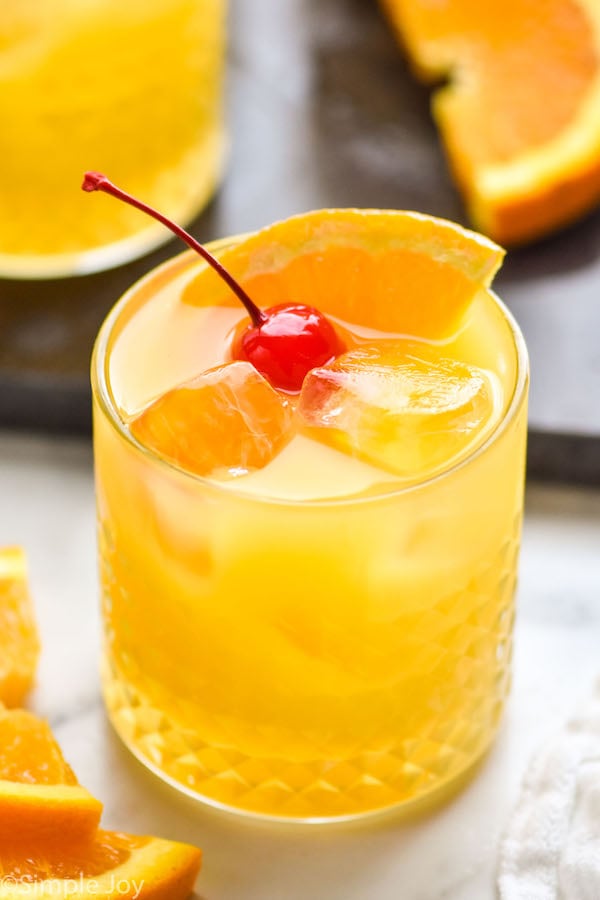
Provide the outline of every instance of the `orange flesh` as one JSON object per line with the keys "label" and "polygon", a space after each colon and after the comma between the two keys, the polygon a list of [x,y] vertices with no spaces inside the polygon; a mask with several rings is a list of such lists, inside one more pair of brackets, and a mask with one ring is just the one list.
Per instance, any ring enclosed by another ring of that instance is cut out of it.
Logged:
{"label": "orange flesh", "polygon": [[569,124],[600,69],[600,63],[591,25],[581,5],[573,0],[547,0],[539,4],[511,0],[482,3],[478,0],[443,0],[434,4],[409,0],[384,0],[421,72],[426,78],[449,74],[454,90],[461,99],[444,121],[452,142],[472,165],[502,162],[549,141]]}
{"label": "orange flesh", "polygon": [[598,110],[600,91],[600,11],[593,0],[552,0],[535,5],[524,0],[480,2],[470,0],[381,0],[409,53],[417,74],[428,82],[447,78],[449,85],[436,91],[432,101],[433,113],[443,137],[450,164],[475,226],[506,246],[530,242],[572,222],[600,203],[600,138]]}
{"label": "orange flesh", "polygon": [[62,846],[59,851],[29,854],[25,854],[16,844],[13,848],[2,847],[0,859],[0,883],[3,876],[27,882],[32,881],[36,882],[51,878],[58,879],[69,879],[90,878],[101,875],[125,863],[133,851],[146,845],[151,840],[147,837],[135,837],[124,834],[98,831],[92,846],[86,845],[81,849]]}
{"label": "orange flesh", "polygon": [[71,769],[65,761],[47,723],[22,710],[0,713],[0,779],[23,784],[61,784],[76,785],[77,781]]}
{"label": "orange flesh", "polygon": [[101,813],[102,805],[80,786],[70,766],[66,763],[47,723],[26,711],[0,709],[0,852],[4,851],[7,842],[19,841],[29,854],[37,854],[39,848],[81,846],[88,844],[96,832]]}
{"label": "orange flesh", "polygon": [[[249,293],[263,307],[275,305],[285,298],[289,302],[310,303],[329,315],[372,328],[434,338],[453,332],[471,297],[468,279],[462,272],[404,248],[376,255],[355,247],[336,247],[322,253],[301,254],[280,271],[254,276],[245,285]],[[410,306],[401,301],[410,294]]]}
{"label": "orange flesh", "polygon": [[24,553],[18,548],[5,548],[0,551],[0,702],[12,707],[20,705],[25,695],[32,685],[39,655],[39,642],[32,604],[28,591]]}
{"label": "orange flesh", "polygon": [[[65,761],[48,725],[28,712],[0,710],[0,788],[0,863],[0,894],[5,883],[21,884],[29,897],[30,890],[27,885],[40,884],[44,897],[56,891],[66,897],[78,890],[69,883],[75,880],[98,879],[118,869],[126,882],[134,875],[141,892],[136,895],[163,900],[181,900],[189,895],[199,870],[201,855],[197,848],[155,839],[97,830],[101,805],[77,785],[77,780]],[[81,895],[122,896],[118,885],[93,882],[82,884]],[[23,795],[11,793],[9,782],[17,783]],[[78,798],[68,792],[81,792]]]}
{"label": "orange flesh", "polygon": [[[389,333],[395,332],[431,340],[449,337],[455,332],[476,291],[489,284],[501,263],[505,251],[480,236],[463,230],[444,221],[409,213],[369,210],[320,210],[277,223],[219,254],[220,261],[245,288],[258,306],[265,308],[281,303],[297,302],[315,306],[326,315]],[[208,296],[213,306],[232,304],[231,292],[219,283],[213,271],[204,269],[185,287],[182,297],[183,304],[206,306]]]}
{"label": "orange flesh", "polygon": [[[143,445],[159,451],[167,460],[204,476],[222,468],[249,471],[262,468],[282,449],[291,437],[291,411],[287,402],[274,391],[249,363],[236,362],[206,373],[194,381],[167,392],[131,423],[132,433]],[[245,437],[251,427],[253,431],[251,438]]]}

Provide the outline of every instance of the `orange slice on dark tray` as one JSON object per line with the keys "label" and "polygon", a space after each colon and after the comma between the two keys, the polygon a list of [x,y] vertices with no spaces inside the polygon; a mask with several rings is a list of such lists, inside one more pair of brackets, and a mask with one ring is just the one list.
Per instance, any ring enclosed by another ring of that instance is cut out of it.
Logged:
{"label": "orange slice on dark tray", "polygon": [[433,94],[433,114],[439,127],[454,174],[475,227],[503,244],[510,245],[531,241],[571,222],[600,202],[600,3],[596,0],[545,0],[541,3],[518,0],[381,0],[420,78],[430,82],[448,81]]}

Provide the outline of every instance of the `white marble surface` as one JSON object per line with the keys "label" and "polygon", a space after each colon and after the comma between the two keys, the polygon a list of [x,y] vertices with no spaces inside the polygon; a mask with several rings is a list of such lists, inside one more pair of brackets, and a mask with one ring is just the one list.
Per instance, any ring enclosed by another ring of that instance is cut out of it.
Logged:
{"label": "white marble surface", "polygon": [[34,439],[0,433],[0,544],[22,543],[28,551],[33,594],[37,605],[44,647],[38,688],[31,699],[32,708],[48,717],[81,781],[104,801],[106,826],[196,842],[204,849],[205,863],[197,894],[205,900],[478,900],[495,897],[494,880],[498,841],[530,755],[589,692],[600,666],[600,492],[533,485],[529,488],[522,560],[513,697],[498,742],[475,780],[451,805],[409,826],[391,815],[368,824],[322,828],[286,827],[257,824],[208,810],[183,799],[148,775],[124,750],[109,729],[100,703],[97,670],[98,625],[91,448],[84,442]]}

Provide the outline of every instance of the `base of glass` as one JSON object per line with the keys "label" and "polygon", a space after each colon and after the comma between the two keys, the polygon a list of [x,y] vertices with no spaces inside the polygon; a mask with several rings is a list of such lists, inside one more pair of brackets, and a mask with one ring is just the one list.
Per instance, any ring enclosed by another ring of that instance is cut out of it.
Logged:
{"label": "base of glass", "polygon": [[[103,669],[104,698],[112,726],[129,751],[152,773],[179,792],[209,807],[254,820],[309,825],[349,822],[391,814],[411,819],[432,811],[452,799],[471,779],[492,744],[496,729],[487,728],[469,754],[461,754],[447,770],[444,765],[434,777],[430,769],[429,776],[411,788],[407,783],[402,791],[377,776],[377,766],[390,764],[387,754],[369,754],[372,771],[363,770],[364,792],[358,799],[339,783],[324,792],[324,781],[328,778],[335,783],[335,770],[351,769],[355,760],[332,761],[318,766],[327,770],[327,775],[316,779],[308,764],[288,765],[287,775],[282,771],[269,771],[268,761],[246,757],[226,748],[213,747],[193,739],[155,708],[147,706],[133,690],[109,675],[109,667],[105,658]],[[279,795],[285,793],[293,805],[294,813],[270,812],[260,806],[284,806]],[[236,788],[223,796],[225,784],[239,786],[240,805],[236,805]],[[201,786],[215,786],[214,797],[203,790]],[[260,780],[249,792],[248,777]],[[409,783],[415,771],[407,771],[403,777]]]}
{"label": "base of glass", "polygon": [[468,764],[448,781],[435,786],[429,791],[412,800],[393,803],[389,805],[350,814],[322,816],[292,817],[253,811],[220,802],[187,787],[179,781],[171,777],[144,755],[139,748],[125,738],[109,715],[109,720],[116,734],[133,757],[155,776],[174,790],[202,805],[226,814],[257,822],[301,826],[330,825],[377,820],[393,816],[395,821],[411,821],[430,814],[449,803],[464,790],[477,774],[489,753],[493,744],[494,736],[490,739],[490,743]]}

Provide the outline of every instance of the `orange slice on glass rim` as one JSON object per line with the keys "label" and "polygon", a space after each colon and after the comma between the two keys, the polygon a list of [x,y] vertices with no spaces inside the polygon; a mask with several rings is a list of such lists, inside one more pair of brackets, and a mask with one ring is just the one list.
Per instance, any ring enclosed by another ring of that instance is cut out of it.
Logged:
{"label": "orange slice on glass rim", "polygon": [[33,683],[40,650],[40,646],[31,598],[28,591],[26,561],[24,551],[18,547],[0,548],[0,702],[8,706],[19,706]]}
{"label": "orange slice on glass rim", "polygon": [[65,761],[47,723],[26,711],[0,709],[0,855],[5,844],[16,839],[26,842],[31,850],[38,844],[84,842],[92,838],[99,823],[102,806],[86,789],[79,785],[70,767]]}
{"label": "orange slice on glass rim", "polygon": [[[326,315],[373,328],[428,339],[442,339],[454,333],[478,289],[488,286],[502,261],[504,251],[488,239],[448,221],[412,212],[345,209],[325,209],[294,216],[232,243],[216,253],[220,261],[260,307],[265,308],[282,303],[302,303],[316,307]],[[193,305],[237,305],[237,300],[211,269],[203,265],[183,293],[183,302]]]}
{"label": "orange slice on glass rim", "polygon": [[507,246],[534,240],[576,219],[600,202],[600,3],[596,0],[545,0],[541,4],[523,0],[381,0],[411,59],[418,77],[434,83],[446,78],[450,82],[433,93],[433,114],[439,127],[453,171],[475,226]]}

